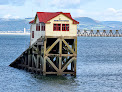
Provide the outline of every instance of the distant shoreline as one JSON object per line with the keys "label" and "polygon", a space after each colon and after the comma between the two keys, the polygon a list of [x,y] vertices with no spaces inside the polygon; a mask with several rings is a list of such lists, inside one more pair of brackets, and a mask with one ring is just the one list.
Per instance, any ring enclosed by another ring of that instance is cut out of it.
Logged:
{"label": "distant shoreline", "polygon": [[30,33],[0,33],[0,35],[30,35]]}

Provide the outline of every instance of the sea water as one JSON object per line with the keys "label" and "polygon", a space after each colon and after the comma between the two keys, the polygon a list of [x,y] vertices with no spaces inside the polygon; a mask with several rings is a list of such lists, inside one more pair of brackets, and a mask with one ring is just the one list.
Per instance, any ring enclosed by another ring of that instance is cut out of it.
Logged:
{"label": "sea water", "polygon": [[122,90],[122,38],[120,37],[78,37],[78,44],[77,51],[78,49],[77,58],[77,74],[76,78],[66,75],[68,76],[40,76],[21,70],[15,68],[9,67],[9,64],[15,60],[24,50],[28,48],[30,39],[29,36],[25,35],[0,35],[0,92],[121,92]]}

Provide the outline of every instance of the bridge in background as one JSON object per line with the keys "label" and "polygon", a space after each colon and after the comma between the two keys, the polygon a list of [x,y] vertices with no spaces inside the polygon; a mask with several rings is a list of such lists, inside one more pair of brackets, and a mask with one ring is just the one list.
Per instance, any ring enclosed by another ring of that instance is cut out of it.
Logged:
{"label": "bridge in background", "polygon": [[122,35],[121,30],[78,30],[77,34],[78,36],[91,37],[122,37]]}

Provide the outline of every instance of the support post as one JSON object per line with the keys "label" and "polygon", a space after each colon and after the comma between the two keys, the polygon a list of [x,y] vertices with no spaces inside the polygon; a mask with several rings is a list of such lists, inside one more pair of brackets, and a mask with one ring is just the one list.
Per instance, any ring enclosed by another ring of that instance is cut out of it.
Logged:
{"label": "support post", "polygon": [[47,38],[45,38],[44,43],[44,57],[43,70],[43,75],[46,75],[46,48]]}
{"label": "support post", "polygon": [[46,75],[46,57],[44,57],[44,61],[43,68],[43,75]]}
{"label": "support post", "polygon": [[60,38],[59,47],[59,55],[60,53],[59,58],[59,68],[58,75],[62,75],[61,69],[62,65],[62,38]]}

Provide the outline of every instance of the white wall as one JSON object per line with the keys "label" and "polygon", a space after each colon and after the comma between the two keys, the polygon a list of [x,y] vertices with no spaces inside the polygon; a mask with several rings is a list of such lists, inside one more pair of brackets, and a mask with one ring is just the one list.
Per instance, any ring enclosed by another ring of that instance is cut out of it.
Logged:
{"label": "white wall", "polygon": [[[40,31],[36,31],[36,24],[31,24],[32,25],[31,32],[30,30],[31,34],[30,38],[31,37],[30,45],[32,45],[35,41],[36,43],[36,40],[42,36],[45,36],[45,31],[41,31],[41,25],[44,25],[44,23],[40,23],[40,27]],[[34,31],[34,38],[32,38],[32,31]],[[36,22],[37,23],[39,23],[39,21],[38,16]]]}

